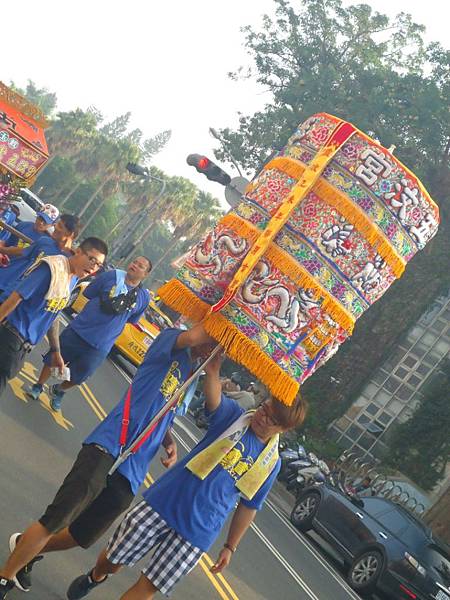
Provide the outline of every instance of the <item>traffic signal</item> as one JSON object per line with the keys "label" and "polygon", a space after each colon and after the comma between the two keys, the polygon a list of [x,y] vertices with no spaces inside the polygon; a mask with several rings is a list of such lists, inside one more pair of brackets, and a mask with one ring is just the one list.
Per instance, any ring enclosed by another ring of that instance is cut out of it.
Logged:
{"label": "traffic signal", "polygon": [[195,167],[198,172],[204,174],[208,180],[214,181],[226,186],[230,183],[231,177],[226,172],[205,156],[197,154],[190,154],[187,158],[187,164]]}

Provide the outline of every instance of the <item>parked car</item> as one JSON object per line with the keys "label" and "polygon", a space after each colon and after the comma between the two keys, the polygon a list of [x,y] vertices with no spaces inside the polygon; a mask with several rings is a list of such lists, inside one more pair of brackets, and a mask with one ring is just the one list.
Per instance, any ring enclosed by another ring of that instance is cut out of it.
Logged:
{"label": "parked car", "polygon": [[27,188],[22,188],[20,191],[18,196],[13,202],[14,205],[18,206],[19,210],[19,214],[18,219],[21,221],[35,221],[36,217],[36,213],[40,211],[44,207],[44,202],[37,196]]}
{"label": "parked car", "polygon": [[339,553],[348,567],[348,581],[351,587],[361,595],[369,596],[378,589],[397,600],[450,600],[450,556],[448,546],[436,539],[429,528],[400,505],[381,497],[361,497],[346,494],[337,487],[325,484],[318,487],[309,487],[299,496],[291,514],[291,522],[303,532],[313,529]]}
{"label": "parked car", "polygon": [[[152,300],[145,313],[145,317],[141,317],[137,324],[127,323],[114,345],[113,351],[119,354],[136,366],[141,364],[150,345],[163,328],[174,326],[171,321],[159,308]],[[80,312],[89,300],[83,294],[84,289],[88,286],[92,278],[87,278],[89,279],[78,282],[73,291],[65,312],[72,315]]]}

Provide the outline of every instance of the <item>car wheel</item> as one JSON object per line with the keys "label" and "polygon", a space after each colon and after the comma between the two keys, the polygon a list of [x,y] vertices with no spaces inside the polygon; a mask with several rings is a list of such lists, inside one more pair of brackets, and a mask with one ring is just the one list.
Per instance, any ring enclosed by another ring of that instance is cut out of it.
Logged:
{"label": "car wheel", "polygon": [[290,519],[293,525],[301,531],[306,532],[312,528],[312,522],[314,517],[317,512],[320,502],[320,495],[314,492],[310,492],[301,496],[295,505],[291,513]]}
{"label": "car wheel", "polygon": [[384,560],[382,554],[375,550],[370,550],[355,558],[349,570],[348,579],[350,586],[359,593],[365,595],[371,595],[375,590],[380,575],[383,568]]}

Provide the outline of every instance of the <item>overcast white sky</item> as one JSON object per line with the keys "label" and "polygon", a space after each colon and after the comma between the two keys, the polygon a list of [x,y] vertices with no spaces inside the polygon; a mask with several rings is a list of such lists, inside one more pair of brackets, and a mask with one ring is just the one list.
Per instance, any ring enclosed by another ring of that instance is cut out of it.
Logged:
{"label": "overcast white sky", "polygon": [[[188,177],[201,188],[209,191],[219,198],[223,198],[223,188],[217,184],[211,183],[185,164],[186,155],[193,152],[212,156],[214,141],[207,131],[209,127],[237,126],[237,112],[250,113],[262,107],[267,97],[248,82],[230,82],[227,73],[248,62],[240,27],[247,24],[259,25],[263,13],[273,14],[273,0],[211,0],[119,1],[82,0],[58,3],[53,0],[23,1],[10,6],[2,27],[3,46],[0,79],[7,83],[11,80],[22,86],[30,79],[56,93],[60,111],[94,105],[110,118],[131,110],[133,117],[133,127],[140,127],[148,137],[164,129],[172,129],[172,137],[165,150],[155,157],[154,164],[170,174]],[[438,40],[448,47],[450,14],[450,3],[446,0],[369,0],[368,4],[378,11],[393,15],[401,11],[411,12],[416,21],[427,26],[427,40]],[[293,6],[302,0],[293,0]],[[12,25],[17,20],[20,27]]]}

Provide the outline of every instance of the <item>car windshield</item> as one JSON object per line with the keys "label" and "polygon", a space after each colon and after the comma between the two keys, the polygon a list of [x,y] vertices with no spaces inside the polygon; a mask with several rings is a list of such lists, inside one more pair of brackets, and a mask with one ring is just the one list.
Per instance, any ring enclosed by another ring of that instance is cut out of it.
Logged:
{"label": "car windshield", "polygon": [[164,316],[158,312],[151,306],[146,309],[145,318],[152,324],[156,326],[161,329],[164,329],[170,326],[169,321],[168,323],[168,318],[164,318]]}
{"label": "car windshield", "polygon": [[21,198],[33,209],[37,212],[39,212],[40,211],[42,207],[42,203],[29,194],[26,190],[22,189],[20,192]]}

